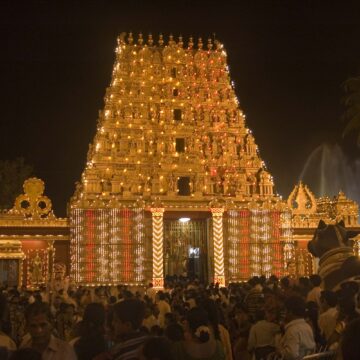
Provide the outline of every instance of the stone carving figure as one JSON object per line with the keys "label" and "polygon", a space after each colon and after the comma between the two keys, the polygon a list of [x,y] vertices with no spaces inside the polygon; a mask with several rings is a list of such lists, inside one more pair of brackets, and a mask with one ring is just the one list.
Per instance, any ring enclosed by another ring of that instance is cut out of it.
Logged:
{"label": "stone carving figure", "polygon": [[42,272],[42,261],[39,255],[39,253],[36,253],[36,256],[32,259],[31,264],[31,283],[33,284],[37,284],[41,283],[43,279]]}
{"label": "stone carving figure", "polygon": [[354,255],[350,239],[356,236],[359,232],[355,231],[347,231],[344,222],[341,221],[336,224],[327,224],[322,220],[320,220],[318,227],[315,231],[313,238],[308,244],[308,251],[314,256],[320,258],[319,263],[319,274],[323,280],[325,289],[333,290],[344,281],[348,281],[360,275],[360,261],[358,257]]}

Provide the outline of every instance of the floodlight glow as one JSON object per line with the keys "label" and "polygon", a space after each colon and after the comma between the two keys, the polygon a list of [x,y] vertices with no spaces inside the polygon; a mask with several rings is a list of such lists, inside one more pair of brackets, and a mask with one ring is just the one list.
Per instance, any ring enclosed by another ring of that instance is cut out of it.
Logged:
{"label": "floodlight glow", "polygon": [[191,220],[192,219],[185,217],[181,217],[183,218],[179,218],[179,220],[180,222],[185,223]]}

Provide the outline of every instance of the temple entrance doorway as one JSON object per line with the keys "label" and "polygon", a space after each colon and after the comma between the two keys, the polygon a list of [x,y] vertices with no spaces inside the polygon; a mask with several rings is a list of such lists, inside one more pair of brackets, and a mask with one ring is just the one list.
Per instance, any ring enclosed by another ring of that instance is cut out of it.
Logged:
{"label": "temple entrance doorway", "polygon": [[202,216],[194,216],[194,214],[166,214],[164,217],[164,272],[165,276],[186,276],[190,278],[197,278],[203,282],[207,282],[209,277],[209,258],[208,254],[209,244],[209,219],[206,213]]}

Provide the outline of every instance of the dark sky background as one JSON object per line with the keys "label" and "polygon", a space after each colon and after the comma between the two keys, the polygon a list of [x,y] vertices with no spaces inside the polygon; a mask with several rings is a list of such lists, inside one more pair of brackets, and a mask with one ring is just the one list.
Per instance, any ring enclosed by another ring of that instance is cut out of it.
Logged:
{"label": "dark sky background", "polygon": [[[214,33],[225,46],[231,75],[241,107],[247,116],[247,125],[253,132],[263,158],[274,177],[277,192],[286,198],[298,180],[308,158],[317,148],[312,167],[320,169],[321,154],[326,155],[322,160],[345,163],[346,169],[358,170],[359,153],[353,137],[341,138],[344,123],[340,118],[344,110],[341,99],[344,94],[341,85],[348,77],[356,75],[360,67],[360,12],[356,2],[330,1],[169,1],[120,1],[12,1],[0,3],[0,78],[1,84],[0,159],[13,159],[21,155],[35,168],[35,174],[46,182],[46,194],[52,199],[56,215],[65,215],[66,204],[74,190],[74,183],[79,179],[85,163],[88,144],[95,134],[98,112],[103,106],[103,97],[111,76],[117,35],[124,31],[152,33],[156,40],[161,31],[167,40],[169,34],[183,35],[186,44],[189,35],[206,39]],[[312,189],[319,194],[320,174],[309,170],[312,174],[307,176]],[[330,180],[338,175],[336,170],[331,173]],[[353,192],[352,197],[359,196]]]}

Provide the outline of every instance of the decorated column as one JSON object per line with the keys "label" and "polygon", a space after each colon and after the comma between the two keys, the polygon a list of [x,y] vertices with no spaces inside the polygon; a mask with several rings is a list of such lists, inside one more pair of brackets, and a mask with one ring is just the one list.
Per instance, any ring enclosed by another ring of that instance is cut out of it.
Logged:
{"label": "decorated column", "polygon": [[154,288],[158,289],[163,288],[164,282],[163,259],[163,218],[164,208],[151,208],[150,210],[152,214],[152,240],[153,262],[153,274],[152,279]]}
{"label": "decorated column", "polygon": [[225,280],[224,257],[224,252],[223,229],[223,218],[224,208],[211,208],[212,215],[213,221],[213,232],[214,254],[214,283],[219,283],[220,286],[225,286]]}

